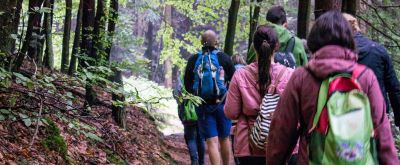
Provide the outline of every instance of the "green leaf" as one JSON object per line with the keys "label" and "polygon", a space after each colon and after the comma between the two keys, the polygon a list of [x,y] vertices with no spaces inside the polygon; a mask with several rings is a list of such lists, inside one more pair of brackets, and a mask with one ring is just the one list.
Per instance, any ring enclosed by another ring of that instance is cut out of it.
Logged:
{"label": "green leaf", "polygon": [[0,113],[3,114],[11,114],[11,111],[9,110],[4,109],[0,109]]}
{"label": "green leaf", "polygon": [[103,139],[102,139],[95,134],[88,132],[83,132],[86,137],[93,140],[100,142],[103,142]]}
{"label": "green leaf", "polygon": [[4,115],[0,114],[0,121],[4,121],[6,119]]}
{"label": "green leaf", "polygon": [[30,127],[32,124],[32,122],[30,118],[27,118],[23,119],[23,121],[26,127]]}

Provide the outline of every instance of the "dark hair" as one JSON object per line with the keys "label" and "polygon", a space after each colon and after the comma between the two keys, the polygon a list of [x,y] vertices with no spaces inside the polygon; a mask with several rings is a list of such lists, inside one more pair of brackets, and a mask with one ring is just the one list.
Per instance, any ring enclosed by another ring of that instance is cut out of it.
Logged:
{"label": "dark hair", "polygon": [[269,72],[271,64],[271,58],[273,54],[274,49],[279,43],[276,32],[274,31],[272,27],[264,25],[260,26],[259,26],[254,34],[253,41],[254,48],[257,53],[258,69],[258,76],[259,92],[262,97],[264,97],[267,86],[269,86],[271,82],[271,80]]}
{"label": "dark hair", "polygon": [[268,10],[266,18],[267,20],[268,21],[272,23],[282,25],[287,21],[286,14],[286,13],[283,7],[281,6],[274,6]]}
{"label": "dark hair", "polygon": [[350,49],[354,51],[355,49],[355,43],[353,37],[352,29],[346,20],[339,11],[329,11],[319,17],[312,28],[307,39],[307,44],[309,49],[313,54],[321,48],[328,45],[336,45],[344,47]]}

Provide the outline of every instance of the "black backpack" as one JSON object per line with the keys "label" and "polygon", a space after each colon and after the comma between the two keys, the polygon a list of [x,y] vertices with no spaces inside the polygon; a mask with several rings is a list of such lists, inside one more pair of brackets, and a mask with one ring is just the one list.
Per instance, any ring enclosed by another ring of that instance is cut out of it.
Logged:
{"label": "black backpack", "polygon": [[289,40],[287,44],[284,52],[276,52],[274,55],[274,61],[283,65],[287,67],[295,69],[296,67],[296,61],[292,52],[293,52],[295,44],[295,38],[293,35]]}

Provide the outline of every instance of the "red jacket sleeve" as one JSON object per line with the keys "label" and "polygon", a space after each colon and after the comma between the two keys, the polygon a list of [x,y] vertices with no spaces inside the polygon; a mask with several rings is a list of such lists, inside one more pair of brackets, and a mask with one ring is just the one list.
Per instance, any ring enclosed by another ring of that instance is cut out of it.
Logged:
{"label": "red jacket sleeve", "polygon": [[229,87],[225,104],[224,111],[226,117],[232,119],[232,120],[236,120],[238,119],[240,115],[242,110],[241,111],[242,103],[241,96],[237,80],[238,72],[234,74],[230,84]]}
{"label": "red jacket sleeve", "polygon": [[369,98],[371,109],[372,118],[374,127],[374,131],[377,142],[377,149],[379,164],[395,165],[399,164],[393,138],[391,131],[391,127],[386,112],[386,106],[385,101],[380,90],[379,84],[374,74],[371,70],[367,70],[363,77],[366,77],[370,80],[368,85],[367,94]]}
{"label": "red jacket sleeve", "polygon": [[299,134],[297,128],[299,120],[300,110],[300,87],[302,83],[297,73],[299,73],[297,69],[293,74],[286,87],[279,101],[271,124],[266,151],[266,157],[268,165],[278,165],[285,164],[286,160],[291,156],[293,150],[296,145]]}

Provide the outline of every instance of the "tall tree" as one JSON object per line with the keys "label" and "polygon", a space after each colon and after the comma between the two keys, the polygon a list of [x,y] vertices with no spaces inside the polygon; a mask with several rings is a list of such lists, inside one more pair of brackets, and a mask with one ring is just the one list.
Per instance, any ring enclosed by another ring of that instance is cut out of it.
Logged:
{"label": "tall tree", "polygon": [[66,8],[64,22],[64,29],[63,40],[62,51],[61,72],[66,73],[67,73],[69,64],[69,52],[70,38],[71,28],[72,10],[72,0],[65,0]]}
{"label": "tall tree", "polygon": [[[256,7],[255,5],[254,10],[252,6],[250,6],[250,30],[249,35],[248,50],[249,50],[253,40],[253,35],[256,30],[257,24],[258,26],[258,21],[260,13],[260,3],[264,0],[257,0]],[[251,0],[252,3],[254,3],[254,0]]]}
{"label": "tall tree", "polygon": [[[81,2],[83,2],[82,17],[82,21],[81,50],[81,55],[87,57],[91,54],[90,53],[92,46],[92,34],[94,23],[95,15],[94,10],[95,12],[95,0],[85,0]],[[79,66],[82,67],[87,67],[88,63],[87,58],[82,58],[84,59],[80,59]]]}
{"label": "tall tree", "polygon": [[[118,0],[111,0],[110,5],[110,17],[108,23],[108,31],[110,42],[106,50],[108,54],[108,59],[110,59],[111,48],[114,34],[115,33],[116,23],[118,19],[118,13],[119,9]],[[122,104],[120,106],[112,104],[112,115],[117,124],[122,128],[126,129],[126,113],[125,108]],[[121,70],[115,69],[114,68],[114,73],[113,82],[119,84],[120,88],[122,88],[123,90],[122,72]],[[113,93],[112,95],[112,99],[114,102],[117,101],[121,101],[121,102],[125,101],[125,98],[123,94]]]}
{"label": "tall tree", "polygon": [[[97,3],[97,10],[94,24],[93,37],[93,45],[91,49],[90,56],[93,59],[102,59],[101,56],[100,57],[102,51],[104,50],[103,46],[106,22],[105,15],[105,0],[98,0]],[[96,64],[96,61],[92,61],[91,64],[92,65]]]}
{"label": "tall tree", "polygon": [[306,38],[308,33],[310,16],[311,8],[311,0],[299,0],[298,9],[298,16],[297,29],[297,33],[298,37],[302,38]]}
{"label": "tall tree", "polygon": [[352,15],[355,15],[359,6],[360,2],[360,0],[343,0],[342,3],[342,12],[345,12]]}
{"label": "tall tree", "polygon": [[[173,66],[172,62],[171,57],[168,57],[164,62],[164,69],[165,73],[164,86],[167,87],[172,87],[172,70]],[[165,24],[167,25],[171,25],[172,27],[172,6],[170,5],[166,5],[164,13],[165,21],[166,21]]]}
{"label": "tall tree", "polygon": [[155,78],[157,74],[156,71],[157,71],[157,67],[159,63],[159,59],[155,56],[153,52],[154,46],[154,37],[155,39],[154,30],[154,26],[152,22],[150,21],[148,21],[148,25],[146,34],[147,44],[147,48],[144,54],[145,57],[150,60],[150,68],[149,79],[153,81],[155,81]]}
{"label": "tall tree", "polygon": [[229,11],[228,22],[227,31],[226,35],[225,42],[224,52],[231,56],[233,55],[233,51],[234,43],[235,33],[237,22],[237,17],[239,9],[240,4],[240,0],[232,0],[231,3],[231,5]]}
{"label": "tall tree", "polygon": [[12,34],[16,34],[17,32],[20,14],[22,4],[22,0],[6,0],[6,1],[1,4],[3,5],[0,5],[0,17],[0,51],[1,53],[12,54],[14,51],[16,38],[12,37]]}
{"label": "tall tree", "polygon": [[314,12],[315,16],[316,19],[324,13],[331,10],[336,10],[341,11],[342,5],[342,0],[316,0],[315,3],[315,8]]}
{"label": "tall tree", "polygon": [[25,54],[28,53],[28,56],[36,60],[38,57],[39,49],[39,41],[40,35],[41,21],[42,15],[39,11],[44,1],[45,0],[29,0],[29,4],[28,6],[29,8],[28,13],[29,11],[28,23],[25,38],[23,42],[23,45],[20,53],[18,56],[14,66],[13,67],[14,70],[18,70],[19,68],[22,64],[25,57]]}
{"label": "tall tree", "polygon": [[[51,71],[54,67],[54,54],[53,50],[52,33],[52,16],[53,12],[52,12],[54,4],[52,3],[55,1],[49,0],[45,0],[45,2],[44,6],[49,9],[50,9],[50,12],[48,12],[44,13],[44,26],[46,42],[46,47],[45,54],[44,65],[50,69]],[[39,61],[42,59],[38,59]]]}
{"label": "tall tree", "polygon": [[73,43],[72,52],[68,73],[70,75],[74,74],[76,71],[77,57],[79,53],[79,48],[81,36],[82,23],[82,19],[83,1],[85,0],[80,0],[79,7],[77,15],[77,20],[75,30],[75,34]]}

